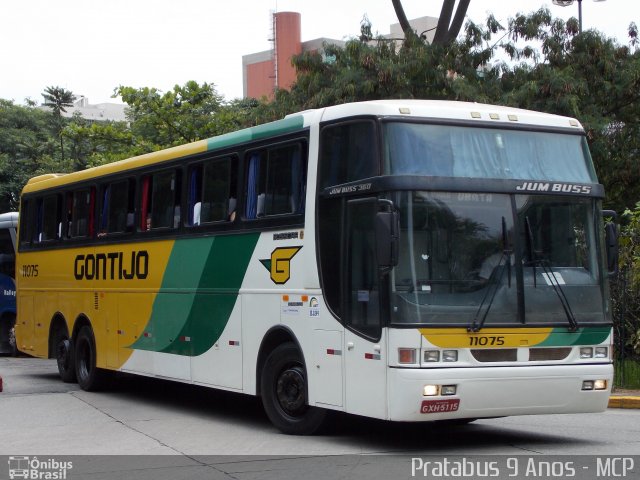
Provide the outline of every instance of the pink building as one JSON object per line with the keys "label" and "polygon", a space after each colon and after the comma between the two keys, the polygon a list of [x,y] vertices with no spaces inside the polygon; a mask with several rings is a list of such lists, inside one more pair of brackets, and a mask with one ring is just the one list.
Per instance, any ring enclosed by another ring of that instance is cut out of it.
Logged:
{"label": "pink building", "polygon": [[322,49],[323,42],[344,45],[343,41],[321,38],[305,42],[301,42],[301,15],[296,12],[279,12],[273,14],[273,49],[243,56],[243,91],[244,97],[260,98],[264,96],[271,97],[275,88],[288,89],[296,79],[296,72],[291,63],[292,56],[297,55],[305,51],[314,51]]}

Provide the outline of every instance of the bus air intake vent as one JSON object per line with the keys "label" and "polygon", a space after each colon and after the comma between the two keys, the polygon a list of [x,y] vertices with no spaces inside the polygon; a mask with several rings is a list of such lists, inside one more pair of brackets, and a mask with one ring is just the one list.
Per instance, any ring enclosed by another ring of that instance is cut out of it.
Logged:
{"label": "bus air intake vent", "polygon": [[571,351],[571,347],[564,347],[560,348],[529,348],[529,361],[541,361],[562,360],[568,357]]}
{"label": "bus air intake vent", "polygon": [[517,349],[471,349],[471,354],[477,361],[482,362],[508,362],[517,361]]}

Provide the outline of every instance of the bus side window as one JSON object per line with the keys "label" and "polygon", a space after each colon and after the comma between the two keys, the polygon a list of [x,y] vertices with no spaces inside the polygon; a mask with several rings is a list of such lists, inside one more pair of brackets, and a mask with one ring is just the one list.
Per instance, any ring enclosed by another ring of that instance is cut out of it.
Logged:
{"label": "bus side window", "polygon": [[119,233],[132,232],[134,227],[134,214],[135,182],[132,178],[127,180],[117,181],[103,186],[101,197],[102,202],[98,237],[113,233]]}
{"label": "bus side window", "polygon": [[150,202],[149,213],[146,213],[145,220],[147,224],[147,228],[154,229],[178,228],[180,221],[180,189],[181,185],[180,176],[181,171],[171,170],[165,170],[152,175],[148,189],[148,195],[150,195]]}
{"label": "bus side window", "polygon": [[73,198],[72,202],[71,217],[70,237],[73,238],[93,237],[93,225],[95,201],[95,187],[85,189],[79,190],[72,193]]}
{"label": "bus side window", "polygon": [[59,239],[61,235],[62,205],[62,195],[50,195],[43,198],[41,206],[42,219],[39,222],[40,229],[38,239],[41,242],[45,242]]}
{"label": "bus side window", "polygon": [[197,165],[193,166],[189,169],[188,196],[187,206],[188,210],[188,215],[187,222],[189,226],[197,226],[201,224],[202,189],[202,175],[203,167],[201,163]]}
{"label": "bus side window", "polygon": [[319,173],[320,177],[319,185],[320,189],[375,176],[379,174],[375,124],[371,121],[357,121],[344,124],[326,126],[321,131],[321,149]]}
{"label": "bus side window", "polygon": [[245,217],[249,219],[286,214],[299,214],[304,213],[305,190],[306,180],[306,150],[302,143],[280,146],[276,146],[266,149],[249,153],[248,162]]}
{"label": "bus side window", "polygon": [[152,175],[147,175],[142,178],[141,185],[140,208],[139,206],[140,216],[140,222],[139,229],[143,232],[149,231],[151,227],[151,215],[150,211],[151,201],[151,193]]}
{"label": "bus side window", "polygon": [[237,204],[237,159],[231,155],[206,161],[191,167],[189,171],[189,225],[195,226],[210,223],[231,221],[235,220],[235,212]]}
{"label": "bus side window", "polygon": [[9,228],[2,228],[0,231],[0,274],[3,274],[15,279],[15,252],[13,248],[13,244]]}
{"label": "bus side window", "polygon": [[231,220],[235,218],[237,179],[237,163],[232,157],[226,157],[204,163],[202,192],[201,223],[215,222]]}
{"label": "bus side window", "polygon": [[20,231],[19,240],[20,246],[27,246],[31,244],[34,236],[35,216],[35,199],[23,199],[21,203],[20,210],[21,221],[20,222]]}
{"label": "bus side window", "polygon": [[66,239],[71,238],[72,234],[73,205],[73,192],[66,192],[64,196],[63,205],[64,212],[63,213],[61,223],[61,238]]}

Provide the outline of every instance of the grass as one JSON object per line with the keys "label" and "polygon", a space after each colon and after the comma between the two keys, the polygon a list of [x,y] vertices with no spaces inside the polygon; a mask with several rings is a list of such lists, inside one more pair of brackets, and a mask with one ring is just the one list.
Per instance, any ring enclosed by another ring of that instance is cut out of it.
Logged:
{"label": "grass", "polygon": [[623,361],[619,360],[615,361],[614,386],[622,388],[636,389],[640,389],[640,362],[634,360],[626,359]]}

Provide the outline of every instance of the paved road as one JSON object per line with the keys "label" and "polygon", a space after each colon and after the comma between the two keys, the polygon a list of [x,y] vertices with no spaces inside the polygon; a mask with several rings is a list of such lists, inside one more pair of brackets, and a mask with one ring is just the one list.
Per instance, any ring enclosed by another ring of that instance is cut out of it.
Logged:
{"label": "paved road", "polygon": [[[338,414],[322,436],[294,437],[280,434],[268,421],[257,398],[141,377],[124,376],[108,391],[97,393],[82,392],[75,384],[65,384],[58,380],[55,361],[26,358],[0,358],[0,375],[4,380],[4,392],[0,394],[0,425],[9,441],[0,442],[0,455],[115,455],[153,455],[143,457],[76,457],[76,471],[92,472],[91,479],[111,478],[115,467],[158,478],[159,470],[173,478],[267,478],[314,478],[330,471],[343,478],[397,478],[394,468],[409,473],[411,458],[426,456],[523,455],[527,458],[552,455],[640,455],[640,410],[610,409],[601,414],[516,417],[478,421],[470,425],[448,428],[436,425],[394,424]],[[383,454],[392,456],[363,459],[363,455]],[[0,479],[6,473],[0,462]]]}

